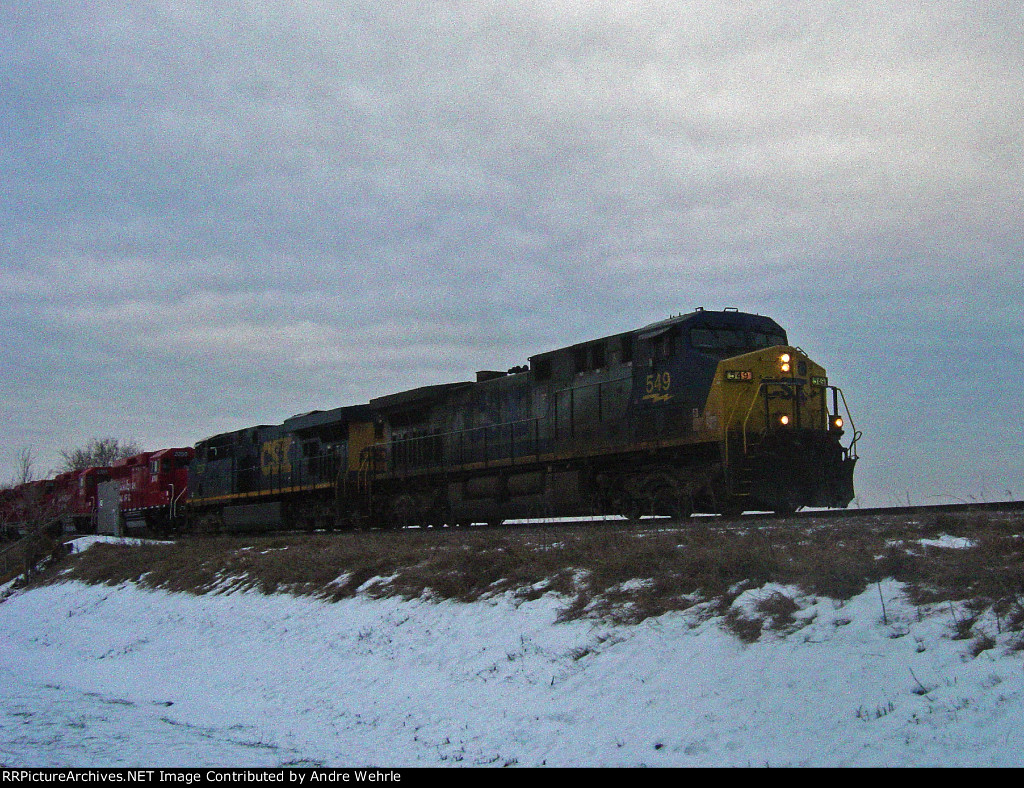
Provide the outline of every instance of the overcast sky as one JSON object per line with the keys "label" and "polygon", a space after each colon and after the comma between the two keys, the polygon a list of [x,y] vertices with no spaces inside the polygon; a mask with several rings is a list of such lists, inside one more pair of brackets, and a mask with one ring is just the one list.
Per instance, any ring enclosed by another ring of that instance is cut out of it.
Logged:
{"label": "overcast sky", "polygon": [[862,505],[1024,497],[1024,172],[1024,19],[1019,2],[681,2],[229,0],[7,0],[0,8],[0,430],[0,480],[13,476],[18,448],[33,447],[42,473],[59,464],[59,450],[110,434],[151,448],[192,444],[208,435],[423,385],[471,378],[476,369],[516,366],[537,352],[639,326],[696,307],[735,307],[772,316],[844,389],[863,437],[856,480]]}

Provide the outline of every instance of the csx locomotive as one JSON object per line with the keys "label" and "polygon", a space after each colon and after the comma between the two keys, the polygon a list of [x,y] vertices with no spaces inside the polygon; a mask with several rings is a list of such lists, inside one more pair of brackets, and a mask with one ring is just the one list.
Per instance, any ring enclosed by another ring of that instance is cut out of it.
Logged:
{"label": "csx locomotive", "polygon": [[297,415],[278,425],[256,426],[207,438],[195,446],[134,456],[110,468],[81,471],[65,480],[75,523],[81,530],[96,522],[98,484],[104,479],[118,486],[121,522],[163,530],[219,531],[288,528],[317,529],[457,525],[517,518],[617,514],[633,519],[648,515],[686,516],[695,512],[733,514],[748,510],[794,511],[800,507],[846,507],[852,498],[857,437],[841,390],[829,382],[824,369],[787,341],[786,332],[771,318],[739,312],[699,310],[644,327],[532,356],[528,366],[476,373],[476,380],[428,386],[372,399],[367,403]]}
{"label": "csx locomotive", "polygon": [[842,392],[829,382],[824,369],[787,341],[786,332],[771,318],[734,311],[699,310],[648,326],[533,356],[528,366],[477,373],[475,381],[433,385],[380,397],[363,404],[298,415],[276,426],[258,426],[201,440],[189,469],[189,517],[192,527],[204,530],[292,527],[324,528],[493,523],[507,519],[606,514],[686,516],[694,512],[793,511],[800,507],[846,507],[854,496],[853,479],[857,439]]}

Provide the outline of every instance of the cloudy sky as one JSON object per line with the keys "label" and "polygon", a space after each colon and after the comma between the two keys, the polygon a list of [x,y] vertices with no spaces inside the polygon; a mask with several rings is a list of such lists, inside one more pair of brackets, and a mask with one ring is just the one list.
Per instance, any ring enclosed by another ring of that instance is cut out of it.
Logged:
{"label": "cloudy sky", "polygon": [[1024,128],[1024,19],[1019,2],[879,0],[867,6],[834,2],[479,0],[306,0],[9,0],[0,7],[0,265],[0,479],[13,476],[17,450],[32,446],[41,472],[58,465],[60,450],[109,434],[153,448],[194,443],[211,434],[431,383],[468,379],[476,369],[512,367],[536,352],[634,327],[699,306],[768,313],[844,387],[863,438],[857,480],[862,505],[1024,497]]}

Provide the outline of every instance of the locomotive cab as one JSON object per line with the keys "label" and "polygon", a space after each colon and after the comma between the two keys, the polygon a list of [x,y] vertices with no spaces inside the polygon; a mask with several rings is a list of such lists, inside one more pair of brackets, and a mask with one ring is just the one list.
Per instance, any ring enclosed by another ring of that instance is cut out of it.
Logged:
{"label": "locomotive cab", "polygon": [[[859,434],[855,429],[841,389],[830,384],[825,370],[800,349],[786,344],[723,359],[718,365],[706,408],[706,420],[715,422],[732,493],[744,508],[763,508],[785,512],[804,506],[847,507],[853,497],[853,469],[857,459],[856,444]],[[849,445],[841,444],[849,426]]]}

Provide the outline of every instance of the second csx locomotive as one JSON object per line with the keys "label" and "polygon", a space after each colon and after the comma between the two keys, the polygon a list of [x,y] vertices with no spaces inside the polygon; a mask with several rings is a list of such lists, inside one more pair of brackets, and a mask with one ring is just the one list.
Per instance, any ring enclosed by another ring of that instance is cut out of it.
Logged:
{"label": "second csx locomotive", "polygon": [[368,403],[298,415],[279,425],[251,427],[201,440],[189,469],[187,514],[190,527],[203,530],[297,527],[322,528],[462,524],[520,518],[601,514],[685,516],[694,512],[791,511],[804,506],[846,507],[854,497],[853,478],[857,439],[842,392],[828,380],[825,369],[788,343],[786,332],[771,318],[734,311],[697,311],[648,326],[532,356],[527,366],[477,373],[476,380],[428,386],[372,399]]}

